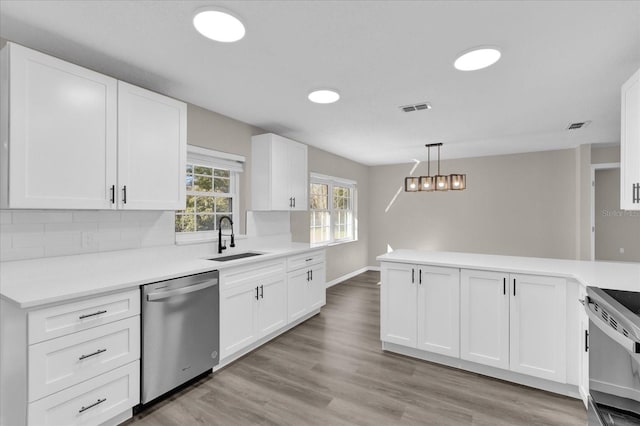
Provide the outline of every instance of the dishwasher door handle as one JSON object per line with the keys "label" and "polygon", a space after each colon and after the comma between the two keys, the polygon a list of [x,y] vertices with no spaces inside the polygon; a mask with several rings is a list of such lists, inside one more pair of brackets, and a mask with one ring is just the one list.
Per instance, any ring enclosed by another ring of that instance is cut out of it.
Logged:
{"label": "dishwasher door handle", "polygon": [[160,300],[168,298],[175,296],[182,295],[198,291],[214,286],[218,284],[218,280],[209,280],[204,282],[180,288],[172,290],[165,291],[147,294],[146,301],[153,301]]}

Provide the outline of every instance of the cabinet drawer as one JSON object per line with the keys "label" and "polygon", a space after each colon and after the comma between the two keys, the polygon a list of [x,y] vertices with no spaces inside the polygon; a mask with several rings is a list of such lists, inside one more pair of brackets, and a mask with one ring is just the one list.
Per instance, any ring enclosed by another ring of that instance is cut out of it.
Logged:
{"label": "cabinet drawer", "polygon": [[325,250],[319,250],[317,251],[309,252],[302,254],[288,257],[287,262],[287,267],[288,271],[292,271],[298,269],[322,262],[324,262],[325,258]]}
{"label": "cabinet drawer", "polygon": [[28,408],[28,424],[40,426],[79,425],[94,425],[101,424],[128,409],[138,404],[139,400],[139,360],[124,366],[30,404]]}
{"label": "cabinet drawer", "polygon": [[108,295],[51,307],[30,312],[28,318],[28,332],[29,344],[32,344],[112,322],[140,314],[140,303],[139,288],[130,291]]}
{"label": "cabinet drawer", "polygon": [[226,289],[238,287],[249,282],[253,282],[275,274],[285,274],[285,260],[283,259],[273,261],[256,263],[220,271],[220,290],[222,291]]}
{"label": "cabinet drawer", "polygon": [[29,401],[31,402],[128,363],[140,358],[140,332],[139,315],[126,319],[30,346],[28,355],[29,387]]}

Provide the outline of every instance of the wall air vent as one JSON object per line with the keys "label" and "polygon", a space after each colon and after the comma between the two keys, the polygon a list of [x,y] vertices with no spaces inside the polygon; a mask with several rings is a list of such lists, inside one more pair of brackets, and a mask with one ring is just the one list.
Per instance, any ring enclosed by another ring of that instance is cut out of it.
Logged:
{"label": "wall air vent", "polygon": [[401,106],[399,107],[402,111],[406,112],[410,112],[431,109],[431,104],[428,102],[421,102],[419,103]]}
{"label": "wall air vent", "polygon": [[592,121],[584,121],[586,122],[581,122],[571,123],[567,128],[567,130],[574,130],[583,128],[588,126],[591,122]]}

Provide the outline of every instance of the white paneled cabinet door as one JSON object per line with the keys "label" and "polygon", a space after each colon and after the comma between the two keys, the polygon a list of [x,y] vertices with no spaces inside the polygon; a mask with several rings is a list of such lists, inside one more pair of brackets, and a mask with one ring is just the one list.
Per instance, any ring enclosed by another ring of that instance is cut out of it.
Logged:
{"label": "white paneled cabinet door", "polygon": [[[18,208],[99,209],[111,209],[111,186],[116,184],[117,116],[117,80],[9,42],[3,51],[3,62],[9,59],[9,102],[9,161],[8,182],[3,182],[3,192],[8,190],[8,207]],[[1,154],[5,159],[3,165],[6,171],[7,151]],[[7,200],[3,195],[3,204]]]}
{"label": "white paneled cabinet door", "polygon": [[159,94],[122,82],[118,82],[118,196],[120,208],[128,209],[161,210],[177,210],[185,208],[186,193],[185,180],[186,144],[186,104]]}
{"label": "white paneled cabinet door", "polygon": [[511,274],[510,279],[510,292],[511,304],[510,313],[511,321],[510,344],[510,367],[512,371],[564,383],[566,378],[566,280],[561,278]]}
{"label": "white paneled cabinet door", "polygon": [[460,282],[461,288],[460,307],[461,311],[460,320],[460,355],[462,359],[505,369],[509,369],[509,294],[508,274],[498,272],[467,270],[462,270]]}
{"label": "white paneled cabinet door", "polygon": [[292,322],[304,316],[308,311],[307,294],[309,290],[309,269],[301,269],[288,274],[288,314],[289,322]]}
{"label": "white paneled cabinet door", "polygon": [[308,208],[308,176],[307,153],[307,146],[296,142],[289,142],[287,147],[289,170],[290,170],[289,189],[292,199],[292,210],[299,210],[306,211]]}
{"label": "white paneled cabinet door", "polygon": [[[589,386],[589,318],[584,309],[584,305],[578,305],[579,330],[580,336],[579,357],[579,374],[578,383],[579,393],[587,410],[588,408]],[[586,288],[580,285],[579,296],[579,300],[584,301],[586,296]]]}
{"label": "white paneled cabinet door", "polygon": [[460,353],[459,346],[460,329],[459,324],[460,304],[459,300],[460,294],[460,277],[458,269],[437,267],[421,266],[418,273],[418,302],[417,313],[418,317],[417,332],[417,348],[424,350],[458,358]]}
{"label": "white paneled cabinet door", "polygon": [[308,297],[309,312],[320,308],[326,304],[326,297],[325,262],[315,265],[310,268],[310,275]]}
{"label": "white paneled cabinet door", "polygon": [[417,330],[417,303],[416,299],[417,293],[417,269],[415,265],[395,263],[383,263],[381,271],[382,280],[381,297],[381,341],[416,348]]}
{"label": "white paneled cabinet door", "polygon": [[[290,181],[289,172],[290,166],[288,158],[288,141],[278,136],[274,135],[271,144],[271,210],[290,210],[292,205],[290,189]],[[257,178],[262,180],[268,177],[262,176]]]}
{"label": "white paneled cabinet door", "polygon": [[286,325],[287,321],[287,287],[284,275],[277,275],[260,280],[257,287],[259,296],[258,311],[258,338],[263,337],[273,332]]}
{"label": "white paneled cabinet door", "polygon": [[259,295],[256,290],[256,286],[249,285],[245,285],[236,288],[224,291],[221,296],[220,305],[220,360],[235,352],[249,345],[257,340],[256,325],[257,318],[256,315],[257,310],[255,305],[258,301]]}
{"label": "white paneled cabinet door", "polygon": [[640,69],[622,86],[621,95],[622,100],[621,109],[621,116],[622,120],[621,129],[621,209],[628,210],[640,210]]}

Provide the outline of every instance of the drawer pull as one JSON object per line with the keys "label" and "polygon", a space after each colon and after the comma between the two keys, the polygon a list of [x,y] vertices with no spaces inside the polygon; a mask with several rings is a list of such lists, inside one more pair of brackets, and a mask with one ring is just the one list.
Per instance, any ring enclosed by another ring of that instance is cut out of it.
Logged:
{"label": "drawer pull", "polygon": [[102,403],[106,401],[108,399],[104,398],[103,399],[99,399],[94,403],[85,407],[86,406],[82,406],[80,410],[77,412],[81,413]]}
{"label": "drawer pull", "polygon": [[83,319],[106,313],[107,313],[107,310],[101,310],[90,314],[86,314],[79,316],[79,319]]}
{"label": "drawer pull", "polygon": [[90,357],[103,353],[107,351],[107,349],[98,349],[97,351],[90,354],[82,355],[77,359],[82,360],[83,360]]}

